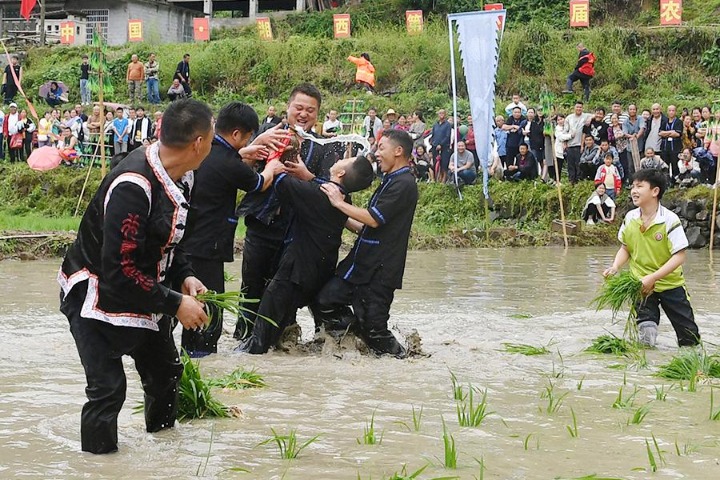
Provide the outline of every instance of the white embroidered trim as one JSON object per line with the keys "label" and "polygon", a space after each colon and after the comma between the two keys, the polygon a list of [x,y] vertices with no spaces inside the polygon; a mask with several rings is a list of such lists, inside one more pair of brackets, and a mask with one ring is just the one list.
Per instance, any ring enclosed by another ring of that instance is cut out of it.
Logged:
{"label": "white embroidered trim", "polygon": [[105,213],[113,191],[120,183],[127,182],[134,184],[142,188],[148,200],[148,216],[152,207],[152,188],[150,182],[143,176],[136,173],[129,172],[120,175],[114,180],[108,189],[104,201],[104,207],[103,212]]}

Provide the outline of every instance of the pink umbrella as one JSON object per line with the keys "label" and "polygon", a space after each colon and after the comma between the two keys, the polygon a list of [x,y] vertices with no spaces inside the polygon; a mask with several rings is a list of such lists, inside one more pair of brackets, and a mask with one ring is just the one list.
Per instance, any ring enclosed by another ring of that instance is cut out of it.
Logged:
{"label": "pink umbrella", "polygon": [[59,166],[62,160],[58,149],[50,146],[45,146],[34,150],[31,154],[27,161],[30,168],[36,171],[49,171]]}

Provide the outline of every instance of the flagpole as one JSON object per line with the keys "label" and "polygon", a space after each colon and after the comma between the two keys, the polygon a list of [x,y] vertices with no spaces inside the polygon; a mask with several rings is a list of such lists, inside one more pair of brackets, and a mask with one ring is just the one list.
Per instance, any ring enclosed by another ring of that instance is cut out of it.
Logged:
{"label": "flagpole", "polygon": [[[709,248],[710,262],[712,265],[713,259],[714,238],[716,223],[718,196],[718,184],[720,181],[720,166],[716,165],[716,173],[715,182],[713,186],[713,205],[711,221],[711,225],[709,243]],[[710,141],[712,142],[717,140],[718,128],[720,128],[720,124],[715,123],[714,125],[708,122],[708,134],[714,129],[716,132],[711,134]]]}
{"label": "flagpole", "polygon": [[454,151],[454,171],[455,183],[460,199],[462,199],[462,194],[459,189],[457,167],[457,135],[459,131],[459,125],[456,125],[457,119],[457,95],[456,72],[456,68],[454,50],[454,38],[452,24],[452,20],[448,15],[449,47],[450,45],[451,76],[453,100],[453,122],[455,133],[455,139],[453,151]]}

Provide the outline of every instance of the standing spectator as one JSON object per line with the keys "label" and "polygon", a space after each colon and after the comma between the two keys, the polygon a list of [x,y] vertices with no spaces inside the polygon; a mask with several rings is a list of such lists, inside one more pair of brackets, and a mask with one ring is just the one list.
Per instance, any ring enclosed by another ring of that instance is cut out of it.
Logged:
{"label": "standing spectator", "polygon": [[[191,97],[192,91],[190,85],[190,67],[189,63],[190,59],[190,54],[186,53],[183,57],[183,60],[178,63],[175,74],[174,79],[179,80],[181,86],[183,87],[186,97]],[[173,84],[174,87],[174,81]]]}
{"label": "standing spectator", "polygon": [[186,98],[186,91],[183,87],[178,79],[173,79],[172,84],[167,93],[168,98],[171,102],[177,100],[181,99]]}
{"label": "standing spectator", "polygon": [[704,138],[704,145],[706,150],[713,156],[714,163],[708,172],[708,179],[711,184],[715,185],[717,174],[718,162],[720,154],[720,108],[714,112],[714,122],[707,121],[706,134]]}
{"label": "standing spectator", "polygon": [[554,181],[562,176],[562,171],[564,163],[567,143],[571,138],[570,133],[566,131],[565,127],[566,117],[562,114],[557,114],[556,119],[555,132],[554,155],[549,154],[552,152],[547,152],[547,158],[546,162],[548,167],[548,174],[551,181]]}
{"label": "standing spectator", "polygon": [[16,56],[12,56],[10,64],[6,66],[3,75],[2,84],[2,88],[4,95],[4,102],[6,105],[14,102],[13,101],[16,94],[17,95],[19,87],[22,83],[23,75],[23,69],[19,62],[19,58]]}
{"label": "standing spectator", "polygon": [[596,59],[594,54],[587,49],[582,43],[577,44],[577,49],[579,52],[578,61],[574,71],[567,77],[566,89],[562,92],[568,94],[573,94],[573,83],[579,80],[583,86],[584,92],[584,101],[589,101],[590,91],[590,79],[594,77],[595,73],[594,64]]}
{"label": "standing spectator", "polygon": [[467,132],[465,136],[465,148],[472,154],[474,159],[474,163],[476,171],[480,168],[479,158],[476,151],[476,145],[474,127],[472,117],[470,114],[468,117],[468,128]]}
{"label": "standing spectator", "polygon": [[596,189],[587,201],[582,214],[582,219],[589,225],[593,225],[602,222],[612,223],[615,217],[616,205],[611,197],[607,194],[607,190],[605,184],[601,183],[597,185]]}
{"label": "standing spectator", "polygon": [[97,137],[100,133],[103,127],[104,121],[104,116],[101,110],[99,104],[93,107],[92,113],[87,122],[88,126],[88,131],[93,137],[93,141],[97,141]]}
{"label": "standing spectator", "polygon": [[452,175],[448,182],[454,182],[454,174],[456,173],[458,178],[462,184],[469,185],[473,184],[477,177],[477,172],[475,166],[474,156],[466,149],[466,145],[464,141],[461,140],[457,142],[457,152],[453,155],[448,168]]}
{"label": "standing spectator", "polygon": [[360,57],[350,56],[346,59],[356,65],[355,83],[360,87],[364,87],[370,95],[374,92],[376,82],[375,77],[375,66],[371,63],[369,54],[363,52]]}
{"label": "standing spectator", "polygon": [[84,108],[81,104],[77,104],[76,106],[75,104],[75,110],[78,117],[80,118],[81,122],[86,122],[88,121],[88,117],[84,112]]}
{"label": "standing spectator", "polygon": [[508,159],[507,156],[507,145],[508,131],[503,128],[505,123],[505,119],[502,115],[498,115],[495,119],[496,126],[494,130],[495,139],[497,147],[497,153],[499,157],[502,164],[503,168],[506,168]]}
{"label": "standing spectator", "polygon": [[589,124],[585,126],[583,134],[592,136],[596,144],[600,144],[604,140],[608,140],[609,125],[604,122],[605,113],[605,109],[601,107],[595,108],[595,114]]}
{"label": "standing spectator", "polygon": [[82,62],[80,68],[80,87],[81,101],[82,105],[90,105],[92,102],[90,89],[88,84],[89,80],[89,72],[90,68],[87,55],[82,55]]}
{"label": "standing spectator", "polygon": [[512,115],[508,118],[506,123],[502,128],[509,133],[508,134],[506,145],[506,154],[508,162],[512,162],[519,152],[521,143],[524,143],[524,129],[527,124],[527,120],[522,115],[521,107],[515,107],[513,110]]}
{"label": "standing spectator", "polygon": [[504,173],[506,179],[513,181],[528,180],[535,179],[538,175],[537,164],[534,157],[530,151],[527,144],[521,143],[519,147],[519,152],[512,160],[508,160],[508,166]]}
{"label": "standing spectator", "polygon": [[651,108],[651,114],[650,118],[646,120],[645,142],[644,143],[645,150],[651,148],[655,152],[661,151],[661,144],[662,138],[660,134],[666,122],[666,118],[662,113],[661,105],[658,103],[654,103]]}
{"label": "standing spectator", "polygon": [[136,117],[130,126],[130,133],[128,151],[132,151],[140,147],[149,145],[152,134],[152,120],[145,116],[145,112],[143,107],[138,107],[136,110]]}
{"label": "standing spectator", "polygon": [[445,183],[447,176],[447,172],[451,153],[450,150],[451,143],[452,125],[447,121],[446,112],[443,108],[438,111],[438,121],[433,125],[431,134],[432,154],[436,156],[440,156],[439,168],[436,167],[437,173],[437,181],[441,183]]}
{"label": "standing spectator", "polygon": [[116,117],[112,123],[113,141],[115,154],[128,152],[128,140],[130,128],[129,120],[124,117],[123,109],[120,106],[116,111]]}
{"label": "standing spectator", "polygon": [[[638,116],[637,106],[634,104],[630,104],[628,108],[628,118],[622,125],[623,130],[628,140],[628,142],[637,141],[638,147],[638,153],[641,158],[644,151],[644,143],[645,123],[644,118]],[[634,160],[628,151],[628,169],[626,177],[629,181],[636,169]]]}
{"label": "standing spectator", "polygon": [[425,133],[426,129],[426,124],[425,124],[423,115],[420,111],[415,111],[411,116],[411,124],[408,132],[416,145],[421,142],[421,140]]}
{"label": "standing spectator", "polygon": [[150,104],[160,104],[159,81],[159,68],[160,70],[159,62],[156,61],[156,53],[150,53],[148,61],[144,66],[147,92],[147,99]]}
{"label": "standing spectator", "polygon": [[7,137],[4,126],[6,117],[4,112],[2,108],[0,108],[0,162],[5,160],[5,141]]}
{"label": "standing spectator", "polygon": [[667,117],[662,125],[659,134],[661,138],[661,157],[670,169],[671,179],[674,179],[677,174],[677,159],[679,154],[682,150],[682,137],[683,126],[682,121],[676,117],[676,107],[673,105],[669,105],[667,111]]}
{"label": "standing spectator", "polygon": [[3,126],[3,132],[4,136],[7,140],[7,145],[9,152],[10,161],[15,162],[20,161],[23,147],[23,131],[18,129],[20,117],[17,108],[17,104],[13,102],[9,107],[9,113],[5,116],[5,120]]}
{"label": "standing spectator", "polygon": [[142,86],[142,84],[145,80],[145,71],[144,66],[140,61],[139,63],[138,55],[134,54],[131,57],[131,61],[128,65],[127,69],[126,78],[128,86],[128,98],[131,103],[136,103],[140,101]]}
{"label": "standing spectator", "polygon": [[365,138],[374,137],[377,141],[377,133],[381,130],[383,125],[381,120],[377,116],[377,112],[375,108],[370,108],[368,112],[363,121],[363,129]]}
{"label": "standing spectator", "polygon": [[112,111],[107,111],[105,115],[105,122],[103,131],[105,136],[105,144],[108,149],[110,156],[114,155],[116,153],[123,153],[119,151],[115,153],[114,146],[114,122],[115,118]]}
{"label": "standing spectator", "polygon": [[583,103],[578,101],[574,107],[574,113],[567,116],[565,120],[565,132],[570,135],[566,151],[566,158],[568,165],[568,176],[571,184],[577,183],[579,179],[579,167],[582,150],[584,149],[583,134],[585,124],[589,121],[590,115],[583,112]]}
{"label": "standing spectator", "polygon": [[27,111],[23,109],[20,113],[20,119],[18,123],[18,132],[22,129],[23,135],[23,148],[21,154],[21,161],[26,160],[30,155],[33,149],[33,134],[36,130],[36,125],[27,115]]}
{"label": "standing spectator", "polygon": [[631,162],[629,149],[629,137],[621,126],[618,114],[612,112],[611,117],[611,122],[610,126],[615,142],[615,149],[617,150],[620,162],[624,173],[624,177],[629,184],[630,173],[629,175]]}
{"label": "standing spectator", "polygon": [[605,115],[604,120],[606,124],[611,125],[611,116],[614,114],[618,115],[619,123],[622,126],[626,122],[629,117],[629,113],[622,111],[622,103],[618,100],[614,100],[611,106],[611,111]]}
{"label": "standing spectator", "polygon": [[598,167],[594,180],[595,185],[603,184],[605,187],[608,195],[614,200],[618,194],[619,196],[622,186],[622,178],[617,168],[613,165],[614,159],[612,153],[609,152],[604,155],[603,161],[604,163]]}
{"label": "standing spectator", "polygon": [[265,118],[261,121],[261,125],[270,125],[275,126],[281,122],[281,118],[276,115],[276,108],[272,105],[268,107],[267,112]]}
{"label": "standing spectator", "polygon": [[51,111],[47,110],[42,119],[40,119],[38,127],[38,147],[48,146],[52,145],[51,137],[52,125]]}
{"label": "standing spectator", "polygon": [[525,129],[529,142],[531,152],[535,158],[539,168],[542,172],[546,172],[545,161],[545,151],[544,118],[533,108],[528,108],[527,123]]}
{"label": "standing spectator", "polygon": [[338,115],[337,111],[333,109],[328,112],[328,118],[323,124],[322,132],[322,136],[328,138],[332,138],[338,136],[338,134],[342,132],[343,126],[342,122],[338,119]]}
{"label": "standing spectator", "polygon": [[512,114],[514,109],[518,106],[521,110],[521,113],[524,117],[527,113],[527,107],[522,103],[520,94],[514,94],[512,97],[512,102],[506,106],[505,111],[506,116],[510,117]]}

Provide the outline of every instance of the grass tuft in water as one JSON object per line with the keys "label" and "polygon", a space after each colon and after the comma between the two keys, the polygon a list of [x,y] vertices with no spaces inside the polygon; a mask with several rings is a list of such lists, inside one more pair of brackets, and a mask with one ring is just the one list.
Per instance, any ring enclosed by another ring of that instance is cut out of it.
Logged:
{"label": "grass tuft in water", "polygon": [[225,389],[240,390],[254,388],[262,388],[267,386],[262,375],[257,373],[255,369],[247,371],[242,368],[238,368],[232,372],[220,378],[211,378],[206,381],[211,387],[215,387]]}
{"label": "grass tuft in water", "polygon": [[443,419],[442,423],[443,425],[443,435],[444,457],[443,466],[447,469],[457,469],[457,463],[458,453],[456,447],[455,440],[452,434],[448,433],[447,427]]}
{"label": "grass tuft in water", "polygon": [[[227,310],[234,318],[244,318],[240,313],[245,312],[252,313],[254,317],[260,318],[276,327],[278,326],[273,320],[263,316],[259,316],[243,305],[250,303],[258,303],[259,299],[247,299],[241,291],[233,291],[220,293],[213,291],[208,291],[196,296],[197,300],[205,304],[214,306],[218,310],[212,309],[208,309],[209,317],[207,327],[215,320],[215,314],[223,316],[223,311]],[[251,328],[247,324],[244,328]]]}
{"label": "grass tuft in water", "polygon": [[709,419],[713,421],[716,421],[720,420],[720,409],[716,410],[715,412],[714,405],[714,389],[715,388],[711,387],[710,392],[710,406]]}
{"label": "grass tuft in water", "polygon": [[287,435],[281,435],[273,428],[271,428],[272,436],[266,440],[258,444],[257,446],[264,446],[274,442],[277,447],[278,452],[281,459],[291,460],[297,458],[300,453],[307,447],[318,439],[319,435],[315,436],[300,445],[298,442],[296,429],[291,429]]}
{"label": "grass tuft in water", "polygon": [[198,363],[193,361],[184,350],[180,357],[184,369],[179,384],[178,419],[180,421],[190,419],[213,417],[230,417],[229,408],[217,400],[213,397],[210,390],[211,386],[207,381],[202,378]]}
{"label": "grass tuft in water", "polygon": [[655,389],[655,396],[656,400],[661,401],[666,401],[667,396],[668,392],[672,390],[674,388],[674,384],[670,386],[666,389],[666,385],[661,385],[660,387],[656,386],[654,387]]}
{"label": "grass tuft in water", "polygon": [[549,354],[550,350],[545,346],[536,346],[524,344],[507,343],[503,343],[504,348],[505,352],[509,353],[520,354],[527,356],[542,355]]}
{"label": "grass tuft in water", "polygon": [[572,438],[578,438],[579,435],[576,415],[572,407],[570,407],[571,412],[572,424],[570,425],[566,425],[566,428]]}
{"label": "grass tuft in water", "polygon": [[636,397],[638,393],[638,389],[635,385],[633,392],[629,396],[625,397],[623,395],[624,385],[619,388],[618,394],[615,400],[612,405],[612,408],[616,409],[620,409],[629,408],[633,406]]}
{"label": "grass tuft in water", "polygon": [[548,400],[547,406],[543,409],[542,407],[538,407],[540,412],[544,412],[548,414],[555,414],[559,410],[563,403],[569,392],[566,392],[559,396],[555,391],[555,386],[550,380],[547,386],[541,391],[540,398]]}
{"label": "grass tuft in water", "polygon": [[[386,478],[389,480],[414,480],[418,478],[427,468],[430,464],[426,464],[420,468],[412,473],[408,473],[407,465],[403,465],[403,466],[400,472],[396,472],[391,476]],[[359,479],[359,473],[358,476]]]}
{"label": "grass tuft in water", "polygon": [[530,433],[525,438],[523,442],[523,446],[525,451],[529,450],[530,441],[534,436],[535,440],[535,449],[539,451],[540,445],[540,438],[538,434]]}
{"label": "grass tuft in water", "polygon": [[645,438],[646,452],[651,472],[657,472],[659,466],[665,465],[665,462],[662,451],[660,449],[656,438],[651,431],[652,443],[652,448],[649,439]]}
{"label": "grass tuft in water", "polygon": [[683,348],[677,355],[673,356],[669,362],[661,366],[656,374],[659,377],[672,380],[689,381],[688,391],[692,392],[696,391],[697,383],[708,378],[720,378],[720,357],[716,354],[708,354],[704,349],[690,348]]}
{"label": "grass tuft in water", "polygon": [[364,428],[364,432],[362,437],[357,439],[358,444],[371,445],[378,445],[382,444],[384,432],[383,431],[378,438],[376,434],[374,421],[375,417],[375,412],[373,412],[370,421],[366,423],[366,425]]}
{"label": "grass tuft in water", "polygon": [[411,429],[407,422],[400,422],[402,421],[394,422],[405,427],[408,431],[412,431],[419,432],[421,428],[424,406],[421,406],[418,410],[413,404],[412,409],[412,427]]}
{"label": "grass tuft in water", "polygon": [[[477,427],[481,425],[485,418],[495,412],[487,412],[487,389],[481,391],[475,387],[469,385],[468,393],[464,395],[464,399],[456,401],[456,410],[459,426],[464,427]],[[476,404],[475,393],[481,393],[482,395],[479,402]]]}
{"label": "grass tuft in water", "polygon": [[650,411],[650,403],[646,403],[648,404],[643,405],[636,409],[632,416],[628,420],[627,425],[637,425],[641,424]]}
{"label": "grass tuft in water", "polygon": [[610,334],[606,334],[595,338],[590,346],[585,349],[586,352],[600,354],[607,354],[619,356],[623,356],[628,354],[637,350],[637,345],[629,340]]}
{"label": "grass tuft in water", "polygon": [[455,375],[451,370],[451,379],[453,395],[453,399],[457,401],[458,400],[464,400],[465,394],[462,385],[460,385]]}

